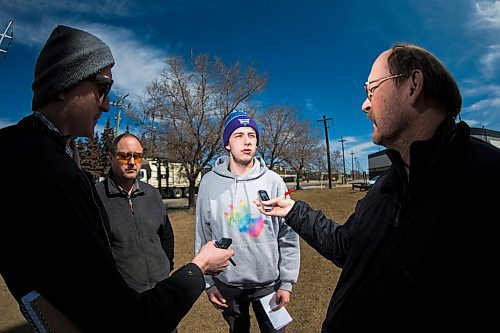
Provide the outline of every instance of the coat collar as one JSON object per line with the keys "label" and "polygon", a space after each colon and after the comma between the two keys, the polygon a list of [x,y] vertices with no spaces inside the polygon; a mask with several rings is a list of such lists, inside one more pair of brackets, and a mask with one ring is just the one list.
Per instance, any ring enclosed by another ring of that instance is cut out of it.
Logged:
{"label": "coat collar", "polygon": [[382,187],[389,191],[401,191],[405,192],[418,184],[423,184],[439,174],[447,156],[463,145],[468,140],[470,133],[470,127],[464,122],[455,123],[453,119],[447,118],[438,126],[434,134],[429,140],[413,142],[410,147],[410,160],[411,158],[409,182],[406,172],[404,163],[399,153],[394,150],[388,149],[387,154],[392,163],[391,169],[388,171],[388,175],[384,181]]}
{"label": "coat collar", "polygon": [[[114,180],[114,173],[113,173],[112,169],[110,169],[106,178],[104,182],[106,186],[106,192],[111,196],[115,196],[124,195],[128,196],[128,193],[119,186]],[[144,193],[144,189],[140,188],[140,186],[139,181],[135,178],[131,193],[131,197]]]}

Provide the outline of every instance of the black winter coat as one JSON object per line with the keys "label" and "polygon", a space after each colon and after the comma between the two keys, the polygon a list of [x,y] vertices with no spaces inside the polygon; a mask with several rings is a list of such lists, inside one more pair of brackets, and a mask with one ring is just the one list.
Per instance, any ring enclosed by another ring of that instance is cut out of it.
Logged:
{"label": "black winter coat", "polygon": [[438,329],[449,331],[468,329],[478,331],[496,324],[496,316],[485,300],[490,296],[498,297],[498,281],[497,268],[499,248],[497,225],[500,221],[498,210],[500,185],[500,150],[487,143],[469,136],[469,127],[464,123],[454,124],[447,122],[440,126],[430,141],[412,143],[410,178],[407,178],[403,163],[398,153],[390,151],[392,166],[385,176],[377,181],[365,198],[359,201],[353,214],[343,226],[329,220],[319,211],[314,211],[306,203],[298,201],[286,217],[286,222],[305,240],[321,254],[343,269],[323,324],[323,332],[407,331],[427,331]]}
{"label": "black winter coat", "polygon": [[181,268],[169,278],[158,283],[154,288],[140,294],[129,287],[120,275],[112,255],[108,238],[109,224],[107,216],[94,186],[66,153],[64,137],[50,130],[34,115],[22,119],[18,124],[0,130],[0,206],[3,215],[0,221],[0,272],[17,301],[34,288],[86,332],[167,332],[175,327],[192,306],[204,289],[203,274],[197,265],[189,264]]}

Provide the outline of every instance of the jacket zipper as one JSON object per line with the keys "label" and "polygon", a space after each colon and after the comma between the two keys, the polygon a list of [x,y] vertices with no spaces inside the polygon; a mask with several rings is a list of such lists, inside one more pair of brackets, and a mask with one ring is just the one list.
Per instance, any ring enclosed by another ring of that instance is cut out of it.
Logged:
{"label": "jacket zipper", "polygon": [[128,199],[129,203],[129,207],[132,214],[134,214],[133,203],[130,196],[129,197]]}

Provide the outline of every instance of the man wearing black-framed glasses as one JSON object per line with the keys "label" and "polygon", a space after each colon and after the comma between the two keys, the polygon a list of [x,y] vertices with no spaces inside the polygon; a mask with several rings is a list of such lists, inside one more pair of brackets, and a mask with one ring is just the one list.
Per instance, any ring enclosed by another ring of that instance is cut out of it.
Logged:
{"label": "man wearing black-framed glasses", "polygon": [[[18,177],[0,177],[0,210],[13,213],[14,218],[8,220],[3,218],[0,224],[0,272],[12,294],[21,306],[21,310],[39,331],[57,332],[61,322],[85,332],[168,332],[174,328],[189,310],[204,289],[204,274],[216,274],[223,271],[229,264],[229,259],[235,252],[231,249],[218,249],[212,241],[190,262],[146,292],[139,293],[128,286],[120,274],[112,254],[108,216],[93,183],[84,174],[77,163],[78,157],[72,138],[79,136],[93,139],[95,126],[102,113],[109,110],[108,94],[113,83],[111,68],[115,64],[110,48],[102,40],[87,32],[65,26],[57,26],[52,32],[39,54],[35,67],[33,89],[32,113],[15,125],[0,129],[0,174],[7,175],[14,162]],[[39,295],[55,308],[58,319],[50,321],[54,316],[44,313],[35,321],[34,310],[47,308],[33,306],[34,311],[28,312],[32,297],[40,301]],[[60,331],[73,332],[66,327]],[[38,326],[48,322],[49,327]]]}
{"label": "man wearing black-framed glasses", "polygon": [[[392,163],[390,169],[376,181],[364,199],[357,204],[354,212],[343,225],[327,219],[322,212],[313,210],[306,202],[278,198],[263,202],[254,201],[263,214],[285,217],[285,221],[311,246],[342,269],[321,332],[363,332],[380,330],[386,332],[422,332],[432,329],[443,331],[486,331],[497,322],[489,304],[484,302],[483,295],[496,295],[498,288],[497,262],[499,250],[497,237],[498,205],[498,191],[500,187],[500,150],[490,144],[470,136],[468,124],[454,121],[461,109],[462,99],[457,83],[438,58],[423,48],[409,44],[399,44],[381,54],[375,61],[365,86],[366,97],[361,108],[372,122],[372,141],[388,148],[387,153]],[[272,211],[266,212],[262,205],[273,205]]]}

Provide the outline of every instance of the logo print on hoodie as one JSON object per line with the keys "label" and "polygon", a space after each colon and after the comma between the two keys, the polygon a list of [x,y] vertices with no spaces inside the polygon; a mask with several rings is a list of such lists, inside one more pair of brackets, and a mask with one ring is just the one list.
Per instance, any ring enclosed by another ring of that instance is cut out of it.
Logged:
{"label": "logo print on hoodie", "polygon": [[226,218],[226,222],[229,226],[233,227],[235,225],[237,226],[240,232],[249,234],[252,237],[258,237],[263,229],[264,223],[264,217],[260,216],[256,218],[251,216],[251,213],[244,200],[240,200],[240,211],[234,207],[231,203],[229,206],[230,212],[223,212]]}

